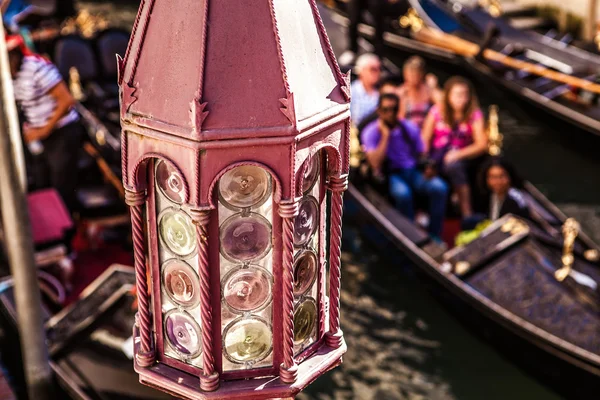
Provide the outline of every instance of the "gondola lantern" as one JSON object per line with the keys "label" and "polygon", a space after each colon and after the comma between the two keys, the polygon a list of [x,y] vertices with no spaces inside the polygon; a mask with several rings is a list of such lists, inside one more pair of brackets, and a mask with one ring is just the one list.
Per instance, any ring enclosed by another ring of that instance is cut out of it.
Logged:
{"label": "gondola lantern", "polygon": [[139,314],[134,328],[135,366],[141,382],[185,399],[291,397],[328,370],[339,364],[346,348],[340,328],[340,260],[342,196],[347,187],[350,119],[349,110],[349,75],[340,73],[315,0],[225,1],[195,0],[162,1],[142,0],[126,55],[118,60],[121,103],[123,182],[131,211]]}

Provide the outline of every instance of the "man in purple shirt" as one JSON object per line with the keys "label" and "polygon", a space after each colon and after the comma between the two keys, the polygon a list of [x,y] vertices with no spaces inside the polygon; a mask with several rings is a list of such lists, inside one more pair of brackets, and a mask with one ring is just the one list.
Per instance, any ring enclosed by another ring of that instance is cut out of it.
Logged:
{"label": "man in purple shirt", "polygon": [[399,105],[399,98],[394,94],[381,94],[378,105],[378,119],[365,127],[361,135],[361,139],[368,163],[374,171],[381,171],[385,161],[387,160],[389,172],[389,183],[390,193],[399,211],[410,219],[414,219],[413,192],[421,194],[429,199],[429,214],[430,218],[429,231],[432,237],[439,240],[442,230],[442,226],[448,194],[448,186],[440,177],[429,175],[425,176],[417,167],[418,161],[424,149],[419,128],[411,122],[406,120],[399,121],[397,117]]}

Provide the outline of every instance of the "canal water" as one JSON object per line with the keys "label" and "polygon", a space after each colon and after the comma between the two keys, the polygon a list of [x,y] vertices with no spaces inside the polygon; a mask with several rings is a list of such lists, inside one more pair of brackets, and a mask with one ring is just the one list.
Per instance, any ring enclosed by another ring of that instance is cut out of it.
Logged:
{"label": "canal water", "polygon": [[[371,247],[360,239],[357,228],[348,221],[345,227],[343,262],[342,324],[349,350],[342,366],[326,374],[300,395],[298,399],[343,400],[347,399],[374,400],[521,400],[553,400],[561,398],[505,359],[494,349],[468,331],[435,300],[394,249],[383,251]],[[477,81],[477,88],[484,108],[494,103],[500,107],[500,128],[505,137],[505,153],[524,175],[569,215],[577,218],[596,240],[600,241],[600,191],[598,187],[600,141],[581,133],[560,128],[514,103],[513,99]],[[129,0],[112,1],[79,1],[78,6],[107,16],[112,22],[124,27],[131,27],[138,2]],[[332,33],[332,41],[337,52],[344,47],[343,38]],[[450,76],[446,70],[434,67],[432,71],[443,80]],[[407,54],[392,54],[389,58],[399,64]],[[324,8],[324,20],[329,19]]]}

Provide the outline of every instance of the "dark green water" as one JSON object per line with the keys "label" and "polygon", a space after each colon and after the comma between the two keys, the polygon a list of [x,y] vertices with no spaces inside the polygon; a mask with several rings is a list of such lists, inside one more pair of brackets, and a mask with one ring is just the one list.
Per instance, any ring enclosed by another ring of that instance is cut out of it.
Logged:
{"label": "dark green water", "polygon": [[[303,399],[418,400],[496,400],[552,400],[560,398],[502,357],[496,350],[470,333],[441,307],[409,269],[405,268],[394,249],[374,249],[362,241],[350,221],[346,222],[343,262],[342,326],[349,349],[342,366],[322,377],[297,398]],[[600,193],[598,186],[600,163],[596,154],[600,146],[600,140],[591,139],[584,134],[564,131],[515,104],[512,99],[479,82],[477,86],[483,106],[500,105],[501,130],[505,136],[505,152],[523,174],[569,214],[578,218],[593,236],[600,238],[599,215]],[[94,13],[101,12],[122,27],[131,26],[137,7],[136,1],[80,1],[79,5]],[[343,37],[331,31],[332,42],[337,51],[344,48]],[[432,68],[442,80],[448,77],[446,69]],[[392,61],[401,62],[407,55],[393,54]]]}

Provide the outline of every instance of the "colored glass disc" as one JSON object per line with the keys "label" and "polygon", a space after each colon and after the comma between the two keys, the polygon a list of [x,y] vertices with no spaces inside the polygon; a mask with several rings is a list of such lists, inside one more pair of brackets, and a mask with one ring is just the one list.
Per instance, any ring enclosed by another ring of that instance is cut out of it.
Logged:
{"label": "colored glass disc", "polygon": [[189,358],[194,358],[198,356],[202,349],[201,336],[201,332],[200,328],[194,319],[187,312],[171,311],[165,316],[165,331],[167,340],[170,346],[179,353]]}
{"label": "colored glass disc", "polygon": [[185,262],[178,260],[169,260],[163,267],[163,287],[170,298],[175,302],[185,307],[193,307],[198,303],[199,297],[199,280],[197,275],[193,269]]}
{"label": "colored glass disc", "polygon": [[245,208],[258,205],[264,201],[268,196],[270,191],[270,176],[264,169],[254,166],[239,166],[224,174],[219,181],[219,193],[222,201],[231,206],[241,208]]}
{"label": "colored glass disc", "polygon": [[271,291],[271,278],[269,273],[262,268],[250,267],[248,268],[241,268],[234,270],[224,278],[223,291],[223,296],[227,304],[232,308],[238,311],[246,312],[260,308],[270,299]]}
{"label": "colored glass disc", "polygon": [[262,320],[255,318],[234,322],[226,328],[224,335],[224,348],[226,356],[232,361],[238,363],[257,362],[267,357],[271,351],[272,347],[272,333],[270,327]]}
{"label": "colored glass disc", "polygon": [[307,292],[311,287],[315,280],[317,273],[317,267],[318,263],[317,256],[312,250],[302,252],[296,259],[294,265],[294,295],[301,295]]}
{"label": "colored glass disc", "polygon": [[294,221],[294,244],[298,246],[302,246],[308,243],[318,228],[319,214],[319,209],[318,204],[315,198],[311,196],[307,196],[300,202],[299,212]]}
{"label": "colored glass disc", "polygon": [[234,262],[249,262],[264,257],[271,247],[271,227],[268,221],[263,217],[256,213],[252,213],[248,216],[244,216],[237,214],[226,220],[221,227],[220,231],[221,251],[223,256]]}
{"label": "colored glass disc", "polygon": [[294,342],[298,344],[304,342],[312,336],[315,329],[317,317],[317,310],[316,303],[311,299],[307,299],[297,307],[294,313]]}
{"label": "colored glass disc", "polygon": [[303,193],[306,193],[311,190],[315,183],[318,177],[320,168],[319,157],[320,156],[316,155],[305,161],[306,165],[305,167],[303,181]]}
{"label": "colored glass disc", "polygon": [[184,202],[186,197],[184,180],[179,171],[164,161],[160,161],[157,165],[156,170],[156,181],[158,186],[164,195],[170,200],[180,204]]}
{"label": "colored glass disc", "polygon": [[196,245],[196,233],[190,217],[184,213],[173,209],[169,209],[164,212],[160,219],[159,226],[160,236],[165,244],[171,252],[179,256],[187,256],[194,252]]}

